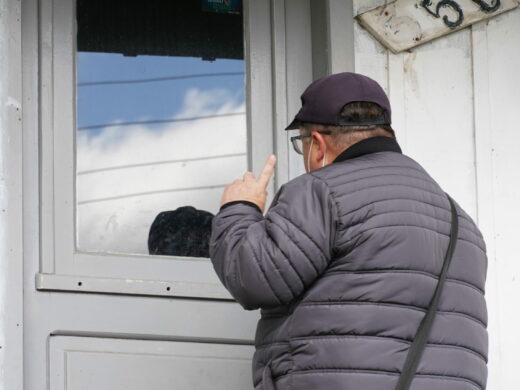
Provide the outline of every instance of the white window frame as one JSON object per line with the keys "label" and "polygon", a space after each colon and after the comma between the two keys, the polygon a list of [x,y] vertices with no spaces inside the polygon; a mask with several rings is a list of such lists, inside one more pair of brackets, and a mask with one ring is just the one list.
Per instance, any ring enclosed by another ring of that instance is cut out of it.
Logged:
{"label": "white window frame", "polygon": [[[75,0],[40,0],[39,40],[40,50],[40,209],[41,252],[40,271],[36,276],[36,288],[40,290],[86,292],[221,299],[228,300],[232,298],[219,281],[209,259],[79,252],[75,247],[76,217],[75,100],[76,46]],[[284,24],[275,26],[272,22],[275,9],[284,6],[284,1],[244,0],[244,8],[247,124],[248,130],[248,167],[257,173],[263,165],[266,157],[276,149],[279,161],[276,173],[277,180],[270,183],[270,196],[288,177],[288,146],[286,134],[280,135],[280,128],[287,117],[284,86],[286,64],[285,45],[273,43],[273,35],[282,38],[279,42],[285,42]],[[273,64],[283,73],[273,74]],[[275,113],[284,120],[274,121]],[[272,86],[276,83],[280,88],[276,92]]]}

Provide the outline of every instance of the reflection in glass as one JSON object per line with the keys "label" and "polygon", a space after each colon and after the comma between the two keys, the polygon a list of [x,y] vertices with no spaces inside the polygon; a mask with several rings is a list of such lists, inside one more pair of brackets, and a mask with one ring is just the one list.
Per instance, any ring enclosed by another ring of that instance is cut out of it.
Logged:
{"label": "reflection in glass", "polygon": [[175,210],[163,211],[156,217],[151,226],[148,239],[148,249],[150,254],[177,256],[202,257],[209,257],[209,242],[211,231],[211,226],[214,215],[206,211],[198,210],[191,206],[183,206]]}
{"label": "reflection in glass", "polygon": [[185,206],[216,213],[223,187],[247,170],[246,127],[244,96],[243,32],[240,1],[218,2],[207,1],[175,2],[160,0],[148,2],[102,2],[98,0],[77,0],[78,41],[77,66],[77,125],[76,138],[77,170],[76,174],[77,246],[80,251],[147,254],[150,227],[159,213]]}

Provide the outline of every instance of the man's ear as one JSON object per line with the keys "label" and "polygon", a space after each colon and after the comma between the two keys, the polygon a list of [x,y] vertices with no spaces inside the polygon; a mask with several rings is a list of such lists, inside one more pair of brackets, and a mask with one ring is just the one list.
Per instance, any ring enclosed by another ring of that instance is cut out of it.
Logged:
{"label": "man's ear", "polygon": [[321,163],[325,155],[325,153],[327,149],[327,145],[324,136],[320,133],[314,130],[311,134],[314,140],[314,144],[318,147],[317,152],[315,155],[315,159],[317,163]]}

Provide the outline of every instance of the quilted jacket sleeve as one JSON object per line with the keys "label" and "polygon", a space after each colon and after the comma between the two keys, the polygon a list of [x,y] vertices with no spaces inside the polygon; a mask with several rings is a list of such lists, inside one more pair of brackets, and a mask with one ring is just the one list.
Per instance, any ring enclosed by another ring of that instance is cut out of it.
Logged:
{"label": "quilted jacket sleeve", "polygon": [[336,206],[328,188],[322,181],[307,173],[284,185],[276,195],[265,217],[255,208],[245,204],[235,204],[224,208],[214,217],[210,245],[210,256],[214,267],[221,281],[236,300],[247,310],[271,308],[288,304],[306,290],[326,268],[331,258],[336,226],[337,214]]}

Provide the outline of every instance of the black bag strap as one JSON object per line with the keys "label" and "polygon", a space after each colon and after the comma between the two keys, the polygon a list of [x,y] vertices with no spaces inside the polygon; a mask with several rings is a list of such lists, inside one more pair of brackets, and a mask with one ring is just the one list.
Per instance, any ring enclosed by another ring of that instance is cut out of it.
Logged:
{"label": "black bag strap", "polygon": [[455,205],[451,197],[446,193],[451,206],[451,223],[450,240],[437,286],[427,312],[423,318],[413,341],[410,347],[400,377],[394,390],[408,390],[410,386],[423,353],[433,323],[448,270],[456,244],[458,233],[458,217]]}

